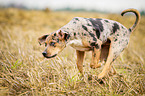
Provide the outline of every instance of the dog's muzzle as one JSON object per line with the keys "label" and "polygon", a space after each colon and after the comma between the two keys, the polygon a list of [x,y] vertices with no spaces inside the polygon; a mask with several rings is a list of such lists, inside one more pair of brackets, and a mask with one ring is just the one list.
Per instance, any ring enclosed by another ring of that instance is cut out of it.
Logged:
{"label": "dog's muzzle", "polygon": [[43,51],[45,52],[42,53],[45,58],[52,58],[56,56],[58,54],[56,54],[52,56],[47,56],[47,52]]}

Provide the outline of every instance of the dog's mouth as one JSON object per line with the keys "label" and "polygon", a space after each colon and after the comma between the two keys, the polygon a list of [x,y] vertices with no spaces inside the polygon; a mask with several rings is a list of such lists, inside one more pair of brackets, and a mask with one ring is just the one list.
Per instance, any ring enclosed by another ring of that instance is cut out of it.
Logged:
{"label": "dog's mouth", "polygon": [[46,58],[52,58],[58,55],[56,53],[55,55],[49,56],[43,56]]}

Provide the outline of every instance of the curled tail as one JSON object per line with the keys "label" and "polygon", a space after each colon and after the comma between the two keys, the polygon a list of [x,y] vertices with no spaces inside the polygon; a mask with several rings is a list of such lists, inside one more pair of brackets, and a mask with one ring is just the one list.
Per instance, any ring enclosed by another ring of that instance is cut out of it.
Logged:
{"label": "curled tail", "polygon": [[138,11],[135,9],[127,9],[125,10],[121,13],[122,17],[125,13],[129,12],[133,12],[136,16],[136,20],[133,26],[130,28],[129,29],[130,32],[134,31],[136,27],[139,23],[140,19],[140,15],[139,11]]}

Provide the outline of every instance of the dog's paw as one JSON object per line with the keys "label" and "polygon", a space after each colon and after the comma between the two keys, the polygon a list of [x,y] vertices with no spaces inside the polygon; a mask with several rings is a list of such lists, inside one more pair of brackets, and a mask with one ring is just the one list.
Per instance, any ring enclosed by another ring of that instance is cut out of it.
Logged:
{"label": "dog's paw", "polygon": [[91,62],[90,67],[93,69],[101,67],[101,63],[95,64],[96,63],[92,63]]}
{"label": "dog's paw", "polygon": [[111,71],[108,73],[110,77],[111,76],[112,76],[116,74],[116,71]]}

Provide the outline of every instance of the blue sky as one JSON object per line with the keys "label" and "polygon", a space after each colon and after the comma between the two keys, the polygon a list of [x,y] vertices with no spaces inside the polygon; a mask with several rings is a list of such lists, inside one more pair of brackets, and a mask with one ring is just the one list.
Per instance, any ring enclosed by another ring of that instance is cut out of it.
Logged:
{"label": "blue sky", "polygon": [[69,7],[73,9],[78,9],[82,8],[88,10],[97,10],[102,11],[116,13],[114,12],[119,12],[125,9],[130,8],[134,8],[140,10],[144,10],[145,12],[145,0],[0,0],[0,5],[4,5],[7,6],[9,4],[14,4],[18,6],[22,6],[21,5],[28,7],[26,8],[35,9],[33,8],[43,9],[47,7],[53,10],[60,9],[64,8]]}

